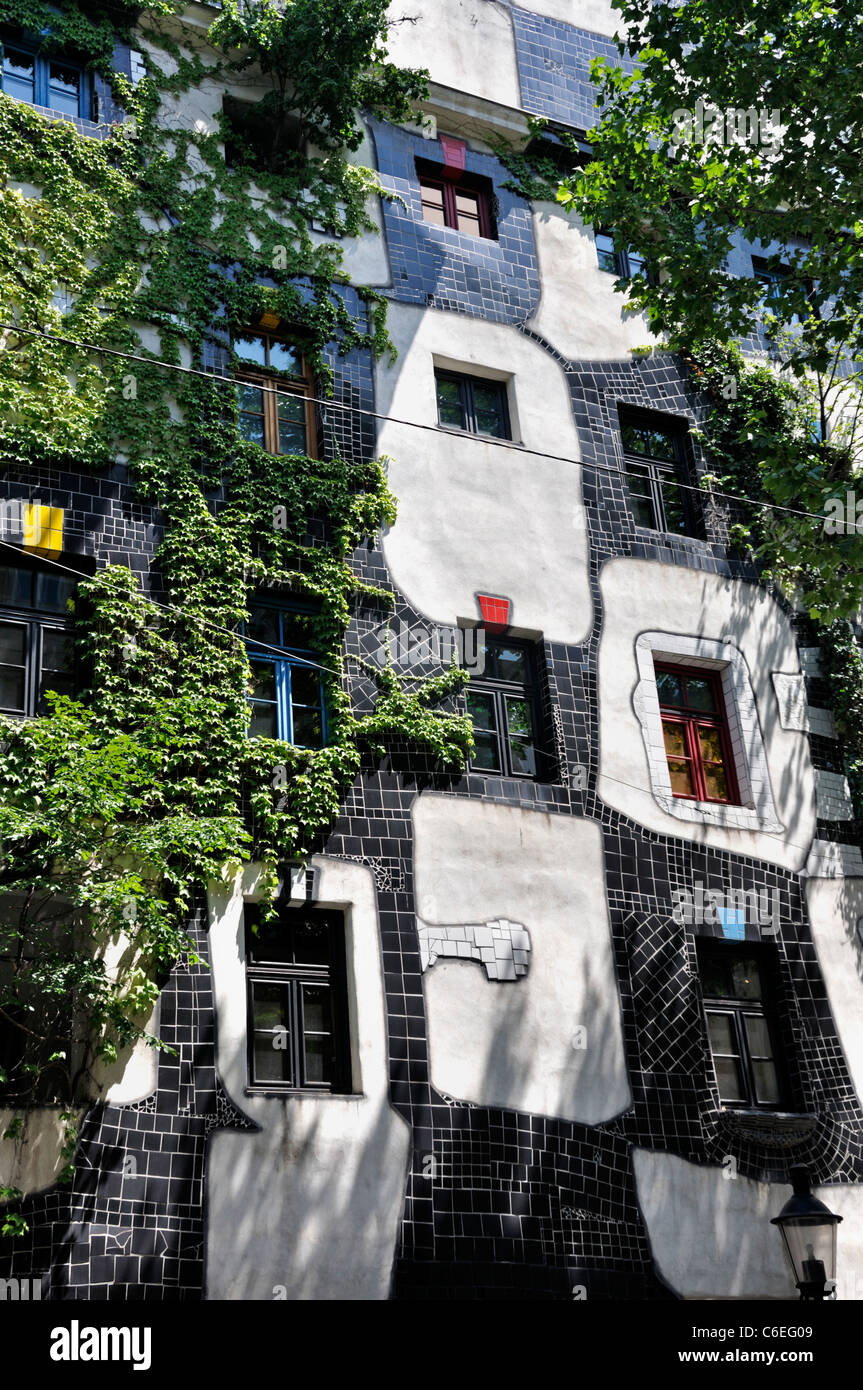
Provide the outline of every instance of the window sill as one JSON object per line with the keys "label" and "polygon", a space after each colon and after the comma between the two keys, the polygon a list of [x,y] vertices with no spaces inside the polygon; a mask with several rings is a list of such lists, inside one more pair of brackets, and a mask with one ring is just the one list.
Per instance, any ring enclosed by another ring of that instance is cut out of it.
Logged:
{"label": "window sill", "polygon": [[476,439],[521,450],[525,448],[523,441],[517,441],[475,431],[461,429],[454,427],[443,426],[439,424],[434,427],[441,433],[458,437]]}
{"label": "window sill", "polygon": [[20,105],[25,106],[47,119],[55,121],[62,121],[74,125],[79,134],[91,138],[103,140],[109,138],[112,131],[118,128],[123,123],[108,123],[104,124],[87,119],[73,116],[67,113],[16,98],[12,98],[18,101]]}
{"label": "window sill", "polygon": [[818,1123],[818,1116],[811,1112],[796,1112],[765,1110],[744,1107],[738,1108],[721,1107],[719,1114],[719,1123],[724,1130],[737,1138],[748,1140],[768,1149],[783,1150],[793,1148],[810,1137]]}
{"label": "window sill", "polygon": [[285,1101],[311,1099],[333,1101],[358,1101],[367,1099],[365,1093],[345,1093],[299,1088],[280,1088],[252,1087],[246,1086],[244,1090],[244,1095],[249,1098],[256,1098],[277,1099]]}

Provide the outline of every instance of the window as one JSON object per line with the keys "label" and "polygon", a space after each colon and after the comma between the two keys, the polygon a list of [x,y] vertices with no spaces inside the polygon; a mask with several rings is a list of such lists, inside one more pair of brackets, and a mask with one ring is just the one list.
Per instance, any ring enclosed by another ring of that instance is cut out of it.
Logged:
{"label": "window", "polygon": [[468,235],[489,239],[496,239],[497,233],[492,211],[493,186],[489,180],[463,174],[457,179],[446,176],[442,167],[429,164],[425,161],[417,161],[421,195],[422,215],[424,221],[440,226],[444,226]]}
{"label": "window", "polygon": [[38,568],[0,564],[0,713],[19,717],[30,717],[47,712],[46,691],[70,695],[75,693],[75,664],[72,621],[68,614],[67,601],[75,596],[77,584],[75,580],[57,571],[43,571]]}
{"label": "window", "polygon": [[775,966],[767,951],[757,945],[728,946],[698,941],[699,970],[709,1044],[721,1102],[730,1107],[777,1109],[787,1103],[775,1043],[776,1029],[773,1014],[773,1001],[776,995]]}
{"label": "window", "polygon": [[[317,666],[307,664],[318,660],[310,648],[309,623],[311,614],[300,610],[260,603],[251,606],[249,621],[243,627],[253,675],[253,687],[250,699],[252,710],[250,737],[278,738],[301,747],[318,748],[324,746],[326,730],[322,674]],[[268,649],[276,647],[283,650],[283,655]]]}
{"label": "window", "polygon": [[625,415],[621,411],[621,433],[627,484],[634,518],[636,525],[658,531],[690,535],[697,533],[693,507],[688,494],[680,485],[687,475],[684,434],[665,421]]}
{"label": "window", "polygon": [[645,270],[646,259],[630,248],[619,251],[615,249],[613,232],[606,230],[596,230],[595,237],[598,263],[600,269],[623,278],[634,276]]}
{"label": "window", "polygon": [[[766,259],[754,256],[752,258],[753,276],[763,284],[762,309],[773,314],[777,313],[778,308],[779,290],[792,274],[791,268],[784,264],[771,266]],[[790,326],[799,325],[800,316],[795,311],[787,321]],[[805,287],[807,294],[811,289],[811,284],[805,281]]]}
{"label": "window", "polygon": [[239,413],[239,429],[243,438],[260,445],[272,454],[314,454],[315,420],[312,382],[298,346],[268,335],[258,333],[234,338],[231,346],[241,365],[236,373]]}
{"label": "window", "polygon": [[435,370],[438,422],[440,426],[511,440],[511,435],[506,386],[504,382],[462,375],[444,370]]}
{"label": "window", "polygon": [[29,104],[51,109],[69,116],[90,119],[92,102],[90,78],[81,64],[62,58],[42,56],[26,45],[13,40],[3,42],[2,72],[2,91],[9,96]]}
{"label": "window", "polygon": [[533,656],[528,644],[502,639],[487,638],[483,648],[484,661],[482,677],[471,678],[467,692],[467,708],[474,725],[475,754],[471,764],[471,770],[498,773],[503,776],[537,777],[537,759],[543,755],[537,745],[537,722],[535,680]]}
{"label": "window", "polygon": [[739,801],[719,673],[712,670],[656,665],[656,679],[665,749],[671,782],[672,794],[676,797],[738,805]]}
{"label": "window", "polygon": [[224,137],[226,166],[231,169],[245,168],[258,172],[278,174],[290,174],[298,169],[302,161],[304,149],[300,119],[294,114],[261,102],[244,101],[225,96],[222,111],[222,132]]}
{"label": "window", "polygon": [[275,919],[263,925],[257,907],[247,904],[245,912],[248,995],[249,1078],[251,1087],[269,1090],[309,1090],[347,1094],[351,1089],[344,922],[342,913],[306,907],[283,908]]}

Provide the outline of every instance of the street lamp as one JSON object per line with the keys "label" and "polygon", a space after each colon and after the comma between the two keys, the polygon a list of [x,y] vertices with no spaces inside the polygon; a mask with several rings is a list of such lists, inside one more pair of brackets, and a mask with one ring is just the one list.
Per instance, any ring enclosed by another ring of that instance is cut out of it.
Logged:
{"label": "street lamp", "polygon": [[779,1227],[794,1280],[802,1300],[815,1301],[829,1296],[835,1291],[837,1227],[842,1217],[833,1213],[819,1200],[812,1196],[807,1170],[801,1167],[793,1167],[790,1174],[793,1193],[778,1216],[770,1221]]}

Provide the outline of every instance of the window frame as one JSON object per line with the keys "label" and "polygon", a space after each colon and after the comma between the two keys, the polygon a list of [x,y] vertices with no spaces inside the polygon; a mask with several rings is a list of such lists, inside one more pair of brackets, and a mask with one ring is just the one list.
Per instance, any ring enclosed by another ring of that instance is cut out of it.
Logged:
{"label": "window frame", "polygon": [[[277,738],[295,747],[313,749],[326,747],[328,733],[327,724],[326,693],[322,672],[317,665],[318,655],[313,649],[286,646],[283,641],[268,645],[279,646],[285,655],[280,655],[264,646],[259,655],[254,655],[255,639],[248,636],[243,622],[241,631],[250,665],[272,665],[275,670],[275,701],[249,696],[249,703],[253,710],[255,704],[275,705]],[[291,671],[296,668],[313,671],[317,679],[320,699],[317,706],[298,704],[298,708],[319,710],[321,725],[321,744],[298,744],[293,740],[294,724]],[[255,597],[249,605],[250,611],[263,608],[279,614],[279,637],[284,640],[284,616],[288,614],[314,615],[314,610],[301,605]]]}
{"label": "window frame", "polygon": [[[731,744],[729,722],[720,671],[706,667],[693,667],[654,660],[654,675],[668,674],[683,678],[695,678],[708,681],[712,686],[716,714],[663,704],[657,688],[661,724],[668,722],[682,723],[685,728],[686,760],[689,764],[696,793],[695,797],[672,791],[672,796],[678,800],[732,806],[742,806],[735,761]],[[729,795],[726,799],[707,796],[703,755],[696,731],[703,726],[719,731]],[[670,758],[663,744],[667,765]]]}
{"label": "window frame", "polygon": [[[597,253],[597,262],[599,270],[603,273],[614,274],[621,278],[629,278],[643,270],[648,280],[652,283],[652,275],[646,258],[635,253],[629,247],[619,250],[614,246],[614,232],[607,228],[601,227],[594,229],[594,240]],[[600,247],[599,242],[600,237],[611,241],[611,248]],[[603,256],[614,259],[614,267],[603,264]]]}
{"label": "window frame", "polygon": [[[452,369],[435,366],[434,371],[437,427],[444,430],[491,439],[512,442],[512,430],[508,396],[507,382],[499,379],[462,373]],[[505,434],[496,435],[478,429],[474,390],[475,383],[495,389],[498,399],[500,416]],[[437,390],[438,381],[453,381],[458,387],[463,416],[466,422],[463,427],[455,426],[442,422],[440,402]]]}
{"label": "window frame", "polygon": [[[444,166],[417,160],[417,174],[420,192],[421,218],[426,225],[444,227],[475,240],[498,240],[497,228],[492,208],[493,188],[491,181],[466,173],[451,176],[445,173]],[[459,212],[456,199],[459,190],[477,199],[479,233],[475,234],[459,226]],[[426,199],[423,191],[432,188],[442,193],[443,224],[425,216]]]}
{"label": "window frame", "polygon": [[[40,109],[52,111],[62,118],[92,121],[93,107],[93,88],[92,75],[81,60],[56,53],[40,53],[41,39],[30,35],[22,35],[19,39],[0,33],[0,89],[11,98]],[[7,50],[24,55],[33,61],[33,102],[8,91],[3,83],[5,63]],[[74,114],[51,104],[51,67],[53,63],[73,69],[79,76],[78,101],[78,111]]]}
{"label": "window frame", "polygon": [[[681,417],[655,416],[628,410],[622,402],[618,412],[619,435],[623,459],[623,473],[634,523],[637,528],[671,536],[684,536],[690,539],[700,539],[702,531],[689,488],[693,478],[686,443],[687,433],[680,426]],[[667,460],[659,459],[626,446],[624,431],[627,426],[638,429],[651,429],[670,437],[674,457]],[[650,527],[638,520],[634,504],[637,496],[631,488],[628,466],[630,462],[645,469],[651,507],[656,524]],[[670,529],[662,489],[663,483],[677,486],[684,523],[683,529]]]}
{"label": "window frame", "polygon": [[[15,569],[30,575],[30,593],[32,601],[30,606],[0,601],[0,625],[25,628],[23,666],[3,662],[0,671],[24,670],[24,710],[0,708],[0,715],[11,718],[27,720],[41,717],[40,703],[44,666],[44,635],[46,631],[63,632],[73,643],[72,662],[68,672],[73,692],[80,686],[81,671],[78,653],[74,645],[76,627],[74,615],[46,609],[35,605],[35,591],[37,576],[54,577],[36,563],[22,564],[8,563],[4,560],[0,565],[1,569]],[[49,667],[52,672],[63,668]]]}
{"label": "window frame", "polygon": [[[312,916],[323,921],[329,932],[328,960],[324,962],[299,962],[282,959],[255,959],[253,926],[259,915],[258,904],[246,903],[244,907],[244,962],[246,978],[247,1046],[247,1093],[276,1094],[352,1095],[353,1087],[347,959],[347,934],[344,911],[289,904],[279,910],[279,927],[287,942],[292,919],[304,919]],[[256,1073],[255,1044],[257,1034],[268,1031],[255,1026],[255,984],[278,986],[283,990],[283,1017],[287,1017],[290,1046],[284,1050],[290,1054],[290,1080],[259,1078]],[[305,1049],[299,1045],[311,1031],[305,1028],[303,992],[305,987],[327,988],[330,992],[330,1035],[333,1040],[333,1073],[331,1081],[315,1082],[306,1076]]]}
{"label": "window frame", "polygon": [[[539,765],[544,753],[539,714],[538,677],[535,644],[528,641],[498,636],[486,637],[486,647],[491,644],[517,649],[524,653],[528,681],[523,684],[483,675],[471,676],[467,689],[467,699],[473,694],[489,696],[492,701],[494,727],[491,731],[495,736],[500,767],[495,769],[477,766],[472,761],[468,765],[468,771],[482,775],[533,781],[541,780]],[[520,772],[513,769],[506,705],[507,698],[517,698],[527,702],[530,710],[533,736],[532,743],[534,766],[533,772]]]}
{"label": "window frame", "polygon": [[[789,1110],[792,1103],[787,1065],[780,1042],[780,1016],[778,1004],[778,972],[775,954],[762,942],[724,942],[715,937],[697,939],[698,979],[707,1050],[721,1107],[735,1110],[756,1110],[766,1113],[781,1113]],[[729,958],[754,960],[758,969],[762,996],[752,999],[707,995],[704,988],[705,966],[711,954],[717,956],[726,952]],[[738,1080],[745,1095],[739,1099],[723,1099],[716,1064],[716,1056],[734,1058],[738,1063]],[[711,1038],[709,1018],[715,1014],[732,1019],[732,1037],[739,1051],[729,1054],[715,1052]],[[770,1060],[776,1076],[777,1099],[768,1101],[758,1101],[754,1061]],[[770,1057],[753,1056],[745,1020],[748,1016],[763,1019],[771,1049]]]}
{"label": "window frame", "polygon": [[[232,333],[231,348],[238,365],[232,370],[232,379],[237,383],[247,383],[262,390],[263,444],[259,446],[272,455],[285,457],[280,448],[278,405],[280,395],[294,395],[304,399],[304,423],[306,442],[305,457],[318,458],[317,441],[317,425],[314,378],[300,345],[285,334],[276,333],[256,327]],[[300,358],[301,372],[294,376],[270,365],[270,353],[273,344],[292,348]],[[244,338],[258,338],[264,343],[266,361],[264,367],[245,362],[236,354],[235,343]],[[258,413],[242,410],[237,392],[238,426],[240,431],[240,416]]]}

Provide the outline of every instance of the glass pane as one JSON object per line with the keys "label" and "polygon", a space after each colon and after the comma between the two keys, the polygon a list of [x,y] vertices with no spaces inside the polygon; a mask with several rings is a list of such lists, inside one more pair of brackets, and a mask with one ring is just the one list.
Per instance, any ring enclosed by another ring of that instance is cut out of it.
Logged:
{"label": "glass pane", "polygon": [[739,1064],[734,1058],[714,1058],[714,1067],[721,1101],[739,1101],[745,1099],[745,1093],[742,1085]]}
{"label": "glass pane", "polygon": [[274,646],[280,646],[279,619],[278,610],[261,607],[251,607],[250,612],[250,617],[246,627],[246,636],[251,640],[255,640]]}
{"label": "glass pane", "polygon": [[18,713],[25,713],[24,697],[25,687],[24,671],[16,672],[7,668],[0,668],[0,708]]}
{"label": "glass pane", "polygon": [[265,441],[263,416],[244,414],[240,414],[238,424],[239,431],[242,438],[249,442],[255,443],[264,448]]}
{"label": "glass pane", "polygon": [[255,983],[253,990],[254,1028],[259,1031],[286,1028],[288,1022],[286,1009],[285,990],[283,986],[275,983]]}
{"label": "glass pane", "polygon": [[684,705],[683,681],[680,676],[665,672],[656,672],[656,679],[658,695],[661,704],[676,706]]}
{"label": "glass pane", "polygon": [[294,704],[319,707],[321,702],[321,686],[319,673],[312,668],[299,666],[294,664],[291,668],[291,697]]}
{"label": "glass pane", "polygon": [[665,748],[668,755],[678,759],[687,758],[687,751],[684,728],[682,724],[663,719],[662,724]]}
{"label": "glass pane", "polygon": [[268,1035],[255,1034],[254,1045],[254,1079],[258,1082],[268,1082],[291,1083],[291,1055],[289,1037],[288,1033]]}
{"label": "glass pane", "polygon": [[665,529],[670,532],[685,533],[687,528],[687,520],[683,496],[677,482],[660,473],[660,481],[665,523]]}
{"label": "glass pane", "polygon": [[644,425],[622,424],[621,432],[625,450],[660,460],[675,460],[674,437],[672,433]]}
{"label": "glass pane", "polygon": [[308,450],[307,432],[304,417],[298,422],[279,420],[279,453],[284,454],[306,454]]}
{"label": "glass pane", "polygon": [[744,1017],[750,1053],[753,1058],[770,1059],[774,1055],[766,1019],[761,1015],[752,1015],[748,1014]]}
{"label": "glass pane", "polygon": [[442,206],[431,205],[423,199],[422,208],[423,220],[438,225],[445,225],[445,214]]}
{"label": "glass pane", "polygon": [[473,691],[469,689],[467,695],[467,710],[474,724],[475,729],[488,730],[496,728],[496,723],[494,715],[494,701],[492,696],[478,691]]}
{"label": "glass pane", "polygon": [[321,716],[319,711],[294,705],[292,709],[293,735],[292,742],[298,746],[306,748],[321,747],[323,741]]}
{"label": "glass pane", "polygon": [[726,801],[730,800],[726,774],[722,766],[718,764],[704,765],[703,770],[706,794],[709,799]]}
{"label": "glass pane", "polygon": [[0,567],[0,603],[17,607],[31,607],[32,581],[33,577],[31,573],[23,569],[4,565]]}
{"label": "glass pane", "polygon": [[304,917],[297,914],[290,918],[293,943],[293,959],[296,964],[328,964],[330,959],[331,933],[328,923],[322,918],[313,914]]}
{"label": "glass pane", "polygon": [[305,1036],[305,1081],[310,1084],[328,1083],[332,1085],[334,1078],[334,1054],[332,1037],[324,1035]]}
{"label": "glass pane", "polygon": [[508,728],[510,734],[523,736],[533,738],[533,720],[531,703],[526,699],[507,697],[505,702]]}
{"label": "glass pane", "polygon": [[49,68],[49,103],[51,108],[75,116],[79,114],[80,73],[75,69],[61,63],[51,61]]}
{"label": "glass pane", "polygon": [[762,992],[759,969],[756,961],[751,958],[736,958],[733,963],[731,972],[732,986],[735,997],[742,999],[758,999],[762,998]]}
{"label": "glass pane", "polygon": [[778,1104],[781,1097],[777,1073],[773,1061],[757,1061],[752,1064],[755,1083],[756,1099],[759,1104]]}
{"label": "glass pane", "polygon": [[302,364],[301,355],[295,346],[278,342],[270,342],[269,366],[273,369],[290,373],[296,376],[302,376]]}
{"label": "glass pane", "polygon": [[706,997],[721,998],[733,997],[732,968],[734,956],[726,951],[718,955],[713,951],[700,958],[700,970],[703,992]]}
{"label": "glass pane", "polygon": [[53,672],[70,671],[74,668],[74,646],[72,635],[59,629],[42,628],[42,668]]}
{"label": "glass pane", "polygon": [[275,664],[255,661],[251,663],[252,679],[252,694],[254,698],[263,700],[276,701],[276,685]]}
{"label": "glass pane", "polygon": [[697,729],[698,737],[702,755],[705,760],[722,763],[723,757],[720,730],[713,728],[707,728],[699,725]]}
{"label": "glass pane", "polygon": [[642,466],[627,464],[626,475],[633,513],[636,524],[651,529],[657,529],[655,509],[648,471]]}
{"label": "glass pane", "polygon": [[526,685],[528,681],[527,652],[524,648],[491,641],[485,643],[485,656],[484,673],[491,679],[499,680],[521,685]]}
{"label": "glass pane", "polygon": [[475,752],[471,762],[472,767],[479,770],[500,771],[500,763],[497,736],[493,733],[480,731],[475,726],[474,731]]}
{"label": "glass pane", "polygon": [[312,646],[311,621],[313,615],[287,611],[282,613],[282,636],[283,644],[286,648],[310,651]]}
{"label": "glass pane", "polygon": [[252,712],[249,731],[249,738],[255,738],[259,737],[278,738],[277,710],[275,705],[257,705],[252,706]]}
{"label": "glass pane", "polygon": [[280,422],[305,424],[305,397],[295,392],[283,392],[277,398],[277,408]]}
{"label": "glass pane", "polygon": [[527,739],[519,737],[512,737],[509,742],[512,770],[514,774],[529,776],[536,776],[536,763],[535,748],[533,742]]}
{"label": "glass pane", "polygon": [[509,437],[505,422],[503,402],[503,388],[497,384],[477,382],[473,385],[474,407],[478,432],[501,438]]}
{"label": "glass pane", "polygon": [[332,1027],[330,991],[328,987],[320,985],[307,985],[303,984],[303,1020],[306,1033],[329,1033]]}
{"label": "glass pane", "polygon": [[256,414],[262,415],[264,411],[264,396],[261,388],[246,382],[240,382],[237,386],[237,397],[240,410]]}
{"label": "glass pane", "polygon": [[452,428],[465,428],[466,424],[459,383],[451,379],[437,376],[436,385],[439,423]]}
{"label": "glass pane", "polygon": [[645,264],[644,256],[643,257],[629,248],[628,255],[629,269],[631,274],[637,274],[642,270]]}
{"label": "glass pane", "polygon": [[75,597],[77,590],[77,580],[50,573],[37,573],[35,577],[35,607],[47,612],[68,612],[69,601]]}
{"label": "glass pane", "polygon": [[457,215],[457,228],[461,233],[476,236],[478,237],[482,235],[480,218],[478,214],[474,215],[464,212],[459,212]]}
{"label": "glass pane", "polygon": [[672,792],[676,795],[690,797],[694,797],[695,790],[688,763],[669,759],[668,763]]}
{"label": "glass pane", "polygon": [[686,691],[688,703],[693,709],[708,711],[714,711],[716,707],[715,694],[712,681],[706,678],[686,676]]}
{"label": "glass pane", "polygon": [[20,624],[0,623],[0,665],[23,666],[25,662],[27,627]]}
{"label": "glass pane", "polygon": [[6,49],[3,56],[2,90],[12,97],[34,104],[34,87],[35,63],[32,56],[18,51]]}
{"label": "glass pane", "polygon": [[710,1012],[707,1016],[711,1049],[714,1054],[731,1055],[737,1055],[738,1047],[732,1018],[730,1014]]}
{"label": "glass pane", "polygon": [[258,336],[250,336],[233,339],[233,350],[239,359],[254,363],[262,367],[266,367],[266,347],[264,339]]}
{"label": "glass pane", "polygon": [[599,269],[617,274],[617,257],[614,247],[613,237],[605,232],[595,232],[595,240]]}

